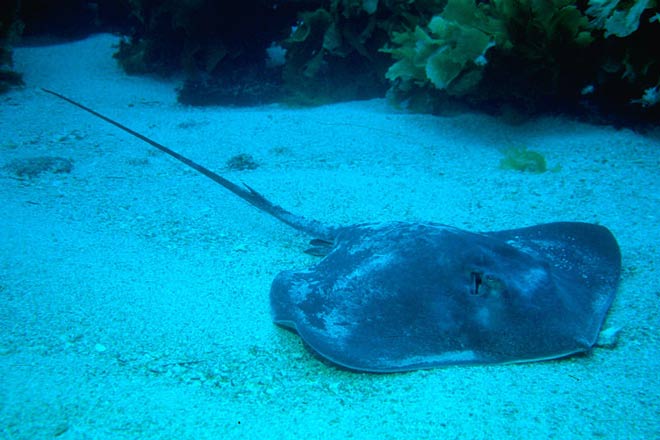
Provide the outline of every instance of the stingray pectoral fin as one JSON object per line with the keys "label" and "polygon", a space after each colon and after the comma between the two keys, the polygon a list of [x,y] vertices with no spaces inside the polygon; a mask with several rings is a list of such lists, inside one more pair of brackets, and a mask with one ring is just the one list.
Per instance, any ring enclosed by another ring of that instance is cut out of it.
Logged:
{"label": "stingray pectoral fin", "polygon": [[[594,224],[577,222],[554,222],[525,228],[486,233],[488,235],[504,240],[509,244],[525,252],[531,252],[550,262],[560,270],[585,276],[590,279],[591,285],[595,287],[602,285],[615,288],[619,281],[621,270],[621,254],[619,246],[612,232],[604,226]],[[588,270],[587,274],[580,273]]]}
{"label": "stingray pectoral fin", "polygon": [[270,296],[273,321],[278,325],[296,332],[313,352],[334,363],[348,368],[374,371],[366,366],[359,368],[363,363],[368,361],[369,357],[360,352],[359,346],[345,344],[345,338],[350,335],[352,326],[356,323],[347,322],[339,318],[342,312],[338,310],[337,303],[323,293],[331,290],[327,284],[312,271],[308,270],[300,271],[283,271],[273,280]]}
{"label": "stingray pectoral fin", "polygon": [[621,254],[619,246],[614,236],[608,228],[595,224],[576,222],[557,222],[518,229],[486,233],[491,236],[504,240],[510,245],[544,260],[548,265],[557,288],[557,294],[563,296],[563,302],[568,305],[567,310],[575,315],[566,325],[575,341],[576,347],[575,352],[587,349],[595,344],[599,332],[616,293],[621,274]]}

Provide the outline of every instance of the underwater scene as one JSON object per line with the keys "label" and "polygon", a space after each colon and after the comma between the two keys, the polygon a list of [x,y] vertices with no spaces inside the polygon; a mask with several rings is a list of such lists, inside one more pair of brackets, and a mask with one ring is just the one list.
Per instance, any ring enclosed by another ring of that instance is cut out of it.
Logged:
{"label": "underwater scene", "polygon": [[660,439],[660,286],[654,276],[660,272],[660,5],[657,0],[248,0],[234,3],[217,0],[11,0],[0,4],[0,333],[0,439],[436,439],[549,438]]}

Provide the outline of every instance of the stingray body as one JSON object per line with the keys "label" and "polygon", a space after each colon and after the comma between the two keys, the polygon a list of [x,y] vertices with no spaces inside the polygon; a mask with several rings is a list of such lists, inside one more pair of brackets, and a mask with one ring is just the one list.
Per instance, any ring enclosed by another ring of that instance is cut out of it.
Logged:
{"label": "stingray body", "polygon": [[393,222],[335,226],[297,216],[272,203],[248,186],[241,187],[170,149],[58,93],[44,89],[146,142],[205,175],[253,205],[289,225],[314,237],[312,251],[323,258],[309,269],[281,272],[273,281],[270,298],[274,322],[297,332],[309,347],[325,359],[350,369],[373,372],[404,371],[453,364],[521,362],[556,358],[588,350],[593,346],[616,292],[621,270],[621,256],[616,240],[607,228],[593,224],[574,222],[559,222],[503,231],[475,233],[436,223]]}
{"label": "stingray body", "polygon": [[474,233],[439,224],[393,222],[351,226],[339,231],[328,255],[315,266],[307,270],[282,272],[274,281],[271,292],[271,303],[276,321],[295,329],[312,348],[331,361],[353,369],[384,372],[427,368],[443,364],[517,362],[554,358],[589,349],[595,342],[615,291],[619,276],[620,258],[617,244],[606,227],[582,223],[554,223],[507,231]]}

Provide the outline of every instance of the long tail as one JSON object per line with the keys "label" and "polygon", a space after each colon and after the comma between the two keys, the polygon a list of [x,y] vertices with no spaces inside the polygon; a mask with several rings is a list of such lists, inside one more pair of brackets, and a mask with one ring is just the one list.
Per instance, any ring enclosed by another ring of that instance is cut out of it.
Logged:
{"label": "long tail", "polygon": [[320,222],[292,214],[281,207],[272,203],[259,193],[247,185],[243,184],[244,188],[226,179],[203,166],[159,143],[67,97],[56,92],[42,88],[43,91],[64,100],[109,123],[165,153],[214,181],[257,208],[271,215],[286,224],[298,230],[320,239],[332,242],[337,233],[337,227],[325,225]]}

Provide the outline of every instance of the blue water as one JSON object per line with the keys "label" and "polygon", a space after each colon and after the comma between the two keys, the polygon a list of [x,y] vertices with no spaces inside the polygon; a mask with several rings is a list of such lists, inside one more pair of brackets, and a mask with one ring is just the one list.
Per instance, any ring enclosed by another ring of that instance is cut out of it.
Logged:
{"label": "blue water", "polygon": [[[110,57],[117,37],[102,34],[72,44],[17,49],[14,58],[28,85],[3,96],[0,106],[0,150],[3,165],[18,159],[57,157],[72,161],[70,171],[51,169],[32,177],[19,177],[4,168],[0,222],[0,439],[56,438],[365,438],[392,439],[449,438],[659,438],[657,298],[653,275],[658,261],[658,135],[547,117],[513,126],[491,116],[468,114],[446,117],[400,113],[382,100],[343,103],[307,109],[293,109],[277,105],[248,108],[189,108],[176,104],[175,81],[125,76]],[[269,303],[270,284],[279,271],[313,265],[318,258],[303,253],[309,238],[264,215],[212,182],[121,132],[38,90],[42,86],[70,95],[236,182],[244,182],[294,213],[335,224],[396,220],[440,222],[475,231],[513,228],[560,220],[591,222],[607,226],[617,238],[623,254],[623,277],[605,326],[622,328],[616,345],[560,360],[513,365],[457,366],[398,374],[364,374],[339,369],[311,354],[295,333],[273,326]],[[499,169],[503,149],[521,145],[544,155],[552,171],[536,174]],[[260,166],[252,170],[228,170],[227,159],[249,153]]]}

